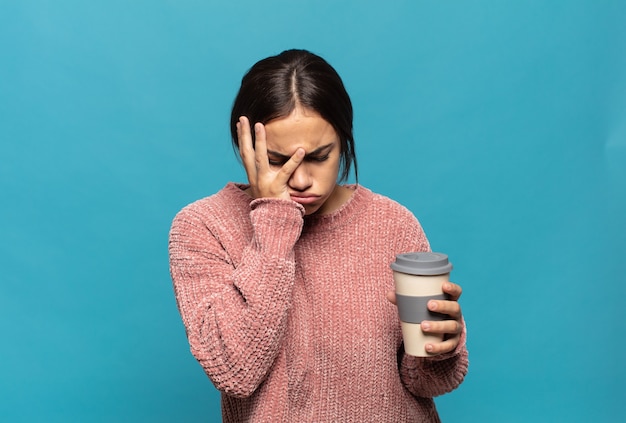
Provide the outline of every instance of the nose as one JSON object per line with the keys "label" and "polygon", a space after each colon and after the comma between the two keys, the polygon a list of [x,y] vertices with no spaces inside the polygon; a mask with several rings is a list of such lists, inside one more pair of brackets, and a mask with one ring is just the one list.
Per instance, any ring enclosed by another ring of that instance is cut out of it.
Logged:
{"label": "nose", "polygon": [[306,163],[301,163],[295,170],[292,174],[288,182],[289,187],[294,190],[299,191],[304,191],[312,186],[312,178],[310,174]]}

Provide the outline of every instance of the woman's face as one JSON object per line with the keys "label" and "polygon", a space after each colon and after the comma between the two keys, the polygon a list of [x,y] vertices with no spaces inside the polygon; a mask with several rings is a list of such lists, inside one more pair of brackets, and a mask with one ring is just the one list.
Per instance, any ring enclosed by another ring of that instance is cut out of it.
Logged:
{"label": "woman's face", "polygon": [[341,206],[341,196],[337,189],[337,181],[340,165],[340,140],[333,127],[316,112],[305,108],[297,107],[294,111],[286,117],[273,120],[265,124],[268,157],[270,166],[278,169],[282,167],[298,148],[304,148],[305,156],[302,162],[293,173],[288,182],[289,191],[291,199],[303,205],[307,215],[315,213],[326,214]]}

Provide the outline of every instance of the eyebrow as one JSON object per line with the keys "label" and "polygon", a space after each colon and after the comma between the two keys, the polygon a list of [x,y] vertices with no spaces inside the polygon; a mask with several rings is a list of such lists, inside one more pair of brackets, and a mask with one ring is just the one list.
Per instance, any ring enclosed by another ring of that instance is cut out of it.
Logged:
{"label": "eyebrow", "polygon": [[[325,145],[324,145],[314,150],[309,153],[305,154],[305,158],[307,157],[320,155],[321,154],[325,152],[324,150],[328,149],[332,147],[333,147],[334,143],[330,143]],[[272,156],[280,160],[285,160],[285,161],[289,160],[292,156],[285,155],[272,150],[267,150],[267,154]]]}

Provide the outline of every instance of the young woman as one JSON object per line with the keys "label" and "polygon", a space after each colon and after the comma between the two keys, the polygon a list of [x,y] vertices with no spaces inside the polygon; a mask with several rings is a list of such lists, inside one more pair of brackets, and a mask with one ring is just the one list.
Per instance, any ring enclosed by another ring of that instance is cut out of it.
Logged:
{"label": "young woman", "polygon": [[231,113],[231,136],[247,173],[248,184],[228,183],[220,192],[186,206],[173,220],[169,245],[171,274],[178,304],[192,352],[221,394],[224,422],[439,422],[432,397],[454,390],[463,380],[468,367],[464,325],[458,300],[462,287],[450,282],[443,287],[450,300],[429,302],[429,309],[449,315],[449,320],[421,323],[424,331],[445,334],[444,341],[427,346],[432,357],[422,358],[405,355],[393,290],[394,286],[390,265],[399,253],[429,250],[429,243],[416,218],[404,207],[359,185],[341,185],[356,166],[352,128],[352,104],[338,74],[325,60],[305,50],[290,50],[257,62],[244,77]]}

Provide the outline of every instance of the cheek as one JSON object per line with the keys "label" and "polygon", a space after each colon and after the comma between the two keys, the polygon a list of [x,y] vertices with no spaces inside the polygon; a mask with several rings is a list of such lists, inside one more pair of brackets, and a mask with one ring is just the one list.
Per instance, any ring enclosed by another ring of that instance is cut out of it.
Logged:
{"label": "cheek", "polygon": [[334,166],[334,173],[338,175],[341,165],[341,157],[337,157],[339,158],[336,158],[333,164]]}
{"label": "cheek", "polygon": [[329,185],[336,180],[337,172],[337,168],[335,164],[327,163],[322,166],[317,166],[309,171],[311,175],[318,185]]}
{"label": "cheek", "polygon": [[327,175],[326,179],[334,184],[338,178],[339,171],[340,167],[340,163],[339,160],[335,160],[329,163],[328,162],[328,167],[326,169],[326,175]]}
{"label": "cheek", "polygon": [[329,187],[334,187],[338,179],[339,172],[340,166],[340,160],[337,158],[329,158],[326,162],[313,164],[310,168],[310,175],[315,179],[317,184],[321,185],[325,185]]}

